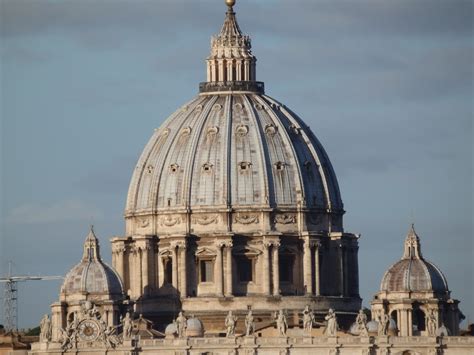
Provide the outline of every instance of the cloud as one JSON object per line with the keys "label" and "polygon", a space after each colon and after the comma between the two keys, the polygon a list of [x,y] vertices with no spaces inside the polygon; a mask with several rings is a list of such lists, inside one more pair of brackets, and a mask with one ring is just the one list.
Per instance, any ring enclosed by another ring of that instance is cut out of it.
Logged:
{"label": "cloud", "polygon": [[13,224],[38,224],[59,222],[63,221],[84,220],[99,219],[103,217],[103,212],[98,208],[94,206],[90,206],[82,201],[74,199],[69,199],[71,200],[60,201],[48,206],[37,203],[29,203],[21,205],[11,210],[6,218],[6,222]]}

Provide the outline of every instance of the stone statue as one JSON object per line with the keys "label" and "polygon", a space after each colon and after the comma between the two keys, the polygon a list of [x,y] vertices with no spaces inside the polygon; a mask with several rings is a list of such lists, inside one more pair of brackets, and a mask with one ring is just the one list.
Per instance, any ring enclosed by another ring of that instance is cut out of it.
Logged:
{"label": "stone statue", "polygon": [[253,334],[255,330],[255,327],[254,318],[252,314],[252,310],[249,310],[248,314],[246,315],[245,322],[246,332],[246,336],[249,336]]}
{"label": "stone statue", "polygon": [[49,317],[46,313],[41,320],[40,325],[40,342],[47,342],[51,340],[51,322]]}
{"label": "stone statue", "polygon": [[390,316],[387,314],[381,314],[379,320],[379,336],[388,334],[388,329],[390,322]]}
{"label": "stone statue", "polygon": [[314,313],[310,310],[308,304],[303,312],[303,327],[305,332],[309,334],[311,334],[314,321],[315,321]]}
{"label": "stone statue", "polygon": [[283,312],[283,310],[279,310],[276,320],[277,327],[279,332],[280,336],[286,336],[286,334],[288,326],[286,317]]}
{"label": "stone statue", "polygon": [[329,336],[336,336],[338,328],[337,318],[335,313],[333,309],[331,308],[330,308],[327,315],[325,317],[326,322],[327,320],[327,324],[323,334]]}
{"label": "stone statue", "polygon": [[434,310],[430,310],[427,317],[427,327],[428,335],[431,336],[436,336],[436,332],[438,327],[436,316]]}
{"label": "stone statue", "polygon": [[131,338],[132,330],[132,320],[129,312],[127,312],[125,316],[122,320],[123,334],[123,338],[124,340],[128,340]]}
{"label": "stone statue", "polygon": [[236,323],[238,318],[237,317],[233,315],[232,311],[230,310],[225,320],[226,332],[226,336],[229,337],[235,336],[235,331]]}
{"label": "stone statue", "polygon": [[68,331],[61,327],[59,327],[60,336],[59,339],[61,343],[61,349],[64,351],[73,347],[72,346],[71,338],[68,333]]}
{"label": "stone statue", "polygon": [[367,321],[367,317],[363,310],[361,309],[358,314],[356,320],[356,329],[359,336],[364,336],[364,337],[368,336]]}
{"label": "stone statue", "polygon": [[187,321],[186,317],[183,314],[183,312],[179,312],[178,316],[176,320],[178,331],[178,337],[181,338],[185,337],[185,334],[187,326]]}
{"label": "stone statue", "polygon": [[114,348],[122,342],[120,340],[116,333],[117,327],[114,327],[110,326],[104,331],[103,335],[105,344],[107,348]]}

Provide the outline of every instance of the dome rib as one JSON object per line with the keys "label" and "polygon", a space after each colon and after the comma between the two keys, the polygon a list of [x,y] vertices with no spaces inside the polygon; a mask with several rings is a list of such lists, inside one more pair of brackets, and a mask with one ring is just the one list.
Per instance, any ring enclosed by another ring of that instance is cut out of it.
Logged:
{"label": "dome rib", "polygon": [[[192,186],[191,182],[194,174],[197,154],[188,154],[187,160],[185,166],[189,169],[185,169],[183,179],[182,189],[183,207],[187,208],[191,206],[192,190]],[[204,136],[202,133],[204,129],[205,124],[209,119],[209,113],[213,108],[219,99],[219,97],[216,97],[212,104],[209,102],[206,109],[205,114],[203,113],[198,119],[195,127],[191,133],[191,140],[189,143],[192,152],[198,152],[198,146],[200,139]]]}
{"label": "dome rib", "polygon": [[[325,162],[330,162],[324,149],[311,130],[307,129],[303,121],[293,112],[280,103],[266,95],[264,95],[265,98],[274,103],[280,105],[282,111],[288,120],[296,127],[300,129],[300,133],[305,141],[312,154],[313,159],[318,163],[318,173],[320,177],[320,181],[324,187],[325,199],[325,204],[328,211],[333,209],[332,196],[328,184],[328,178],[326,175],[325,168],[330,170],[330,175],[336,176],[331,164]],[[331,186],[335,186],[336,192],[337,190],[335,201],[337,201],[337,206],[333,206],[337,209],[342,209],[342,203],[340,199],[339,190],[337,181],[331,179]],[[319,156],[318,151],[322,153],[322,157]]]}
{"label": "dome rib", "polygon": [[[271,191],[269,187],[270,183],[269,179],[273,177],[269,173],[267,164],[265,163],[270,159],[265,159],[266,153],[264,148],[262,144],[263,140],[262,139],[261,129],[258,118],[257,119],[254,105],[251,104],[251,101],[247,95],[243,95],[242,97],[245,102],[247,109],[248,114],[252,119],[256,129],[256,135],[259,137],[256,139],[258,148],[260,152],[260,164],[262,171],[260,175],[261,179],[260,178],[261,186],[262,190],[259,197],[261,206],[267,205],[270,206],[271,200],[271,196],[268,196],[268,201],[265,201],[266,194]],[[235,175],[238,176],[238,174]]]}
{"label": "dome rib", "polygon": [[[289,182],[290,178],[293,179],[296,186],[296,193],[294,196],[290,195],[291,200],[290,203],[298,204],[298,191],[300,191],[301,197],[304,197],[304,193],[302,175],[302,168],[299,162],[298,155],[294,148],[293,144],[286,128],[283,123],[276,114],[273,110],[265,110],[266,114],[267,114],[274,125],[279,128],[280,135],[282,142],[286,143],[286,147],[283,146],[281,150],[283,154],[286,153],[285,150],[288,149],[292,152],[291,156],[295,158],[293,162],[296,166],[292,167],[293,177],[287,170],[287,188],[291,189]],[[271,107],[271,104],[262,97],[257,97],[257,100],[266,107]],[[267,137],[261,137],[266,141],[268,142]],[[284,159],[286,160],[286,156]],[[272,172],[274,171],[272,168]]]}

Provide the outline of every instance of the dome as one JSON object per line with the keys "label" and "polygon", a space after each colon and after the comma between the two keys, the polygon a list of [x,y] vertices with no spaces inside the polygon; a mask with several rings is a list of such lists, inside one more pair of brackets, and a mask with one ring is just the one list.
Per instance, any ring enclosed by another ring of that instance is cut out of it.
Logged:
{"label": "dome", "polygon": [[[324,148],[310,129],[292,110],[264,93],[264,83],[256,80],[256,59],[251,50],[250,37],[242,33],[230,6],[221,32],[211,40],[211,55],[207,59],[207,81],[200,84],[200,94],[173,113],[154,133],[142,153],[132,175],[125,210],[127,234],[187,233],[204,225],[219,225],[223,231],[236,232],[243,223],[249,232],[260,232],[265,223],[277,231],[286,232],[306,230],[342,232],[343,205],[336,176]],[[252,214],[262,212],[274,212],[269,216]],[[234,215],[223,215],[224,211]]]}
{"label": "dome", "polygon": [[405,242],[405,251],[401,260],[397,262],[388,269],[383,277],[381,284],[381,291],[396,292],[432,292],[441,294],[449,292],[447,282],[445,277],[438,267],[423,258],[421,254],[420,247],[419,238],[412,225]]}
{"label": "dome", "polygon": [[193,316],[186,320],[188,321],[187,322],[186,335],[190,337],[202,337],[204,334],[204,329],[202,324],[200,320],[198,319]]}
{"label": "dome", "polygon": [[173,338],[177,335],[178,331],[177,325],[176,322],[173,321],[173,323],[168,324],[165,329],[165,336],[168,338]]}
{"label": "dome", "polygon": [[375,333],[375,336],[378,332],[379,323],[375,320],[370,320],[372,321],[367,322],[366,326],[369,334],[374,335]]}
{"label": "dome", "polygon": [[92,227],[84,245],[84,252],[82,260],[70,270],[65,279],[61,289],[61,294],[65,295],[80,294],[85,294],[113,295],[121,297],[123,293],[122,283],[116,271],[101,260],[99,249],[98,240],[94,233]]}

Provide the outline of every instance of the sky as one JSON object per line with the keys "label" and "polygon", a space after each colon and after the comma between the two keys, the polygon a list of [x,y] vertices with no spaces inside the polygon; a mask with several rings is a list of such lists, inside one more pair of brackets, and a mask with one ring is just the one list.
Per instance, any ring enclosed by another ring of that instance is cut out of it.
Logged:
{"label": "sky", "polygon": [[[323,144],[336,171],[345,207],[345,231],[362,234],[359,252],[361,297],[366,308],[379,288],[384,271],[401,257],[404,238],[412,221],[420,237],[424,256],[439,266],[447,278],[453,297],[461,301],[460,307],[470,322],[474,322],[473,249],[473,3],[469,1],[428,0],[392,1],[238,0],[235,8],[241,29],[252,36],[258,80],[264,81],[267,94],[286,104],[306,122]],[[101,242],[103,259],[110,262],[110,237],[124,234],[123,212],[129,181],[138,157],[152,133],[170,114],[198,93],[198,83],[205,80],[205,59],[209,52],[210,36],[219,32],[226,8],[223,0],[186,1],[182,0],[0,0],[0,112],[1,118],[0,275],[7,273],[8,260],[12,261],[15,274],[64,275],[82,256],[82,244],[92,223]],[[19,285],[19,328],[36,326],[58,296],[61,281],[33,281]]]}

